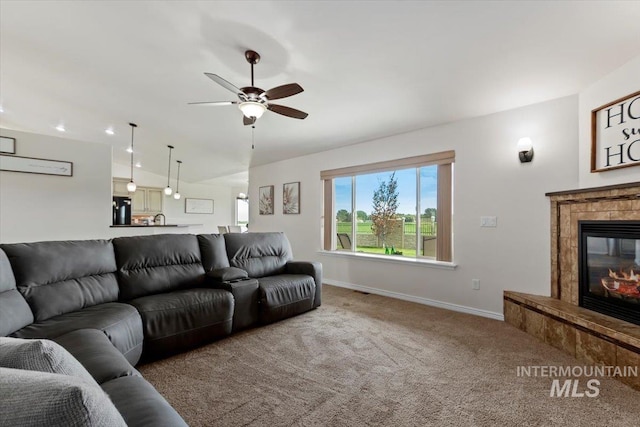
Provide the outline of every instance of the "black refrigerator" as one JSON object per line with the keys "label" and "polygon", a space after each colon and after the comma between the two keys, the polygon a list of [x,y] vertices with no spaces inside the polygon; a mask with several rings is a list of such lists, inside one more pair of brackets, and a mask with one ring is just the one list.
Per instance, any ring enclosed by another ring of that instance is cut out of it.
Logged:
{"label": "black refrigerator", "polygon": [[113,197],[113,225],[131,225],[131,199],[127,197]]}

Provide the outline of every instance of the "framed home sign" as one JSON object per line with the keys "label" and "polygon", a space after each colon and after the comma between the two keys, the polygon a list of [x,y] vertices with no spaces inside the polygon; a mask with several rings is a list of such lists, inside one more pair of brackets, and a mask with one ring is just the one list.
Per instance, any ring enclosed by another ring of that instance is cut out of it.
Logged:
{"label": "framed home sign", "polygon": [[591,132],[592,136],[591,157],[591,172],[599,172],[640,165],[640,91],[611,102],[591,111]]}

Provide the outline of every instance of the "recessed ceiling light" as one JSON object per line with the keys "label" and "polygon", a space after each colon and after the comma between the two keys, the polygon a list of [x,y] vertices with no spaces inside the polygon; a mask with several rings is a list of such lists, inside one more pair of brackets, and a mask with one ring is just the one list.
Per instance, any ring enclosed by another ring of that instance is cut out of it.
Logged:
{"label": "recessed ceiling light", "polygon": [[60,125],[56,126],[56,130],[57,130],[61,132],[65,132],[66,130],[66,129],[64,125],[65,124],[58,124]]}
{"label": "recessed ceiling light", "polygon": [[132,153],[133,151],[131,147],[129,147],[125,150],[129,153]]}
{"label": "recessed ceiling light", "polygon": [[0,113],[4,113],[4,110],[2,106],[0,104]]}
{"label": "recessed ceiling light", "polygon": [[142,167],[141,163],[139,162],[138,161],[135,165],[135,167],[140,168]]}
{"label": "recessed ceiling light", "polygon": [[105,134],[106,133],[109,135],[114,135],[115,132],[114,132],[113,128],[110,127],[105,130]]}

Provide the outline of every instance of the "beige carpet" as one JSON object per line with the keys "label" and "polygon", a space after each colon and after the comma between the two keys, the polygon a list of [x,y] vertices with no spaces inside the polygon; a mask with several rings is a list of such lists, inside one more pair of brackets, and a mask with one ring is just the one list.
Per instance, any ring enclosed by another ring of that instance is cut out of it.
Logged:
{"label": "beige carpet", "polygon": [[358,426],[363,425],[404,426],[640,426],[640,393],[613,379],[602,378],[599,397],[549,397],[552,378],[517,378],[516,366],[528,365],[582,366],[575,359],[501,322],[325,285],[322,306],[317,310],[271,325],[247,331],[187,353],[140,367],[142,373],[192,426]]}

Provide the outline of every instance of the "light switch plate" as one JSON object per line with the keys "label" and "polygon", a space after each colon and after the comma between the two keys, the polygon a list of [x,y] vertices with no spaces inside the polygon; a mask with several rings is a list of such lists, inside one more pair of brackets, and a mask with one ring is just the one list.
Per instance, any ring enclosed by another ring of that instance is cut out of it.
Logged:
{"label": "light switch plate", "polygon": [[481,216],[481,222],[480,226],[483,227],[489,227],[493,228],[497,227],[497,217],[495,216]]}

